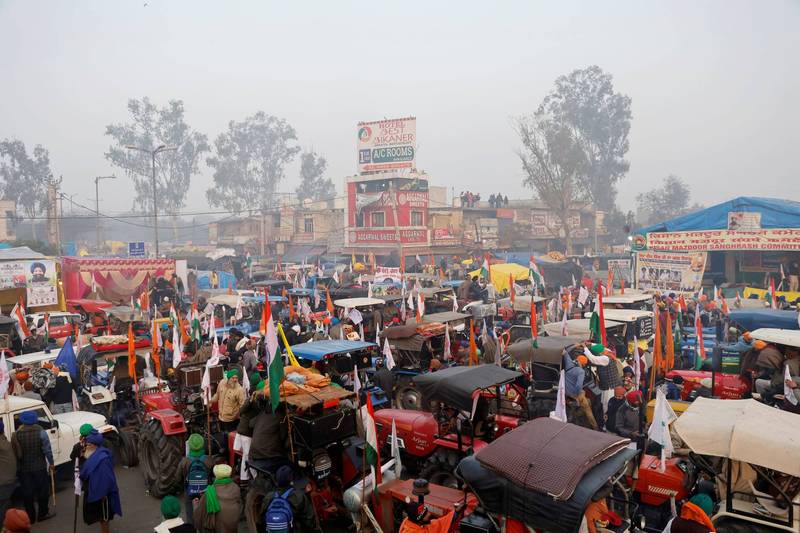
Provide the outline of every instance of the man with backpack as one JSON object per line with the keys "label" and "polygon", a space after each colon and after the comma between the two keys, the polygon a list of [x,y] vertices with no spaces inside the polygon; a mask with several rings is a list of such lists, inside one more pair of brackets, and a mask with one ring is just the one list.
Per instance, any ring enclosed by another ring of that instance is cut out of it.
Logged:
{"label": "man with backpack", "polygon": [[194,525],[193,516],[193,501],[200,498],[209,484],[210,476],[213,466],[213,462],[206,454],[204,438],[200,434],[192,433],[188,440],[188,456],[182,459],[179,468],[182,474],[184,480],[186,500],[185,500],[187,524]]}
{"label": "man with backpack", "polygon": [[237,533],[242,507],[241,492],[238,486],[231,477],[232,469],[228,464],[219,464],[213,467],[214,482],[208,486],[199,500],[195,500],[194,516],[195,526],[200,533]]}
{"label": "man with backpack", "polygon": [[313,506],[305,491],[295,489],[292,484],[294,480],[292,466],[284,465],[277,470],[276,477],[277,489],[264,497],[261,515],[264,523],[259,524],[259,531],[264,531],[268,533],[307,533],[321,530],[317,524]]}

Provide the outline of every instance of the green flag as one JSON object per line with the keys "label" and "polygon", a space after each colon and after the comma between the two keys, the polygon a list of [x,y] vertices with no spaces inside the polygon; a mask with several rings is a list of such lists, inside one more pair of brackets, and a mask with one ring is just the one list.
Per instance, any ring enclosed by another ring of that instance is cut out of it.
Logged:
{"label": "green flag", "polygon": [[269,366],[269,371],[268,375],[270,395],[273,412],[275,412],[280,403],[280,385],[284,378],[284,371],[283,358],[279,350],[277,350]]}
{"label": "green flag", "polygon": [[602,339],[600,328],[599,316],[596,311],[591,314],[589,327],[592,334],[592,339],[597,342],[600,342],[600,339]]}

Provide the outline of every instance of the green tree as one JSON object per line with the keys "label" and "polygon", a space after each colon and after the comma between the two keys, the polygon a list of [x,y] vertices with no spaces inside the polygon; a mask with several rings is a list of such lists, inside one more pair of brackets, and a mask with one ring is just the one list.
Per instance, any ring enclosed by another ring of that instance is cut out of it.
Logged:
{"label": "green tree", "polygon": [[32,222],[33,236],[36,241],[36,215],[47,209],[47,183],[52,177],[48,150],[40,145],[34,147],[33,152],[29,155],[23,142],[16,139],[6,139],[0,142],[0,177],[2,181],[0,188],[3,197],[14,202],[17,211],[22,211]]}
{"label": "green tree", "polygon": [[199,173],[199,163],[203,154],[210,151],[207,136],[191,129],[186,122],[183,100],[171,100],[165,107],[159,107],[144,96],[141,100],[129,99],[127,107],[131,118],[131,122],[107,125],[105,134],[115,140],[104,156],[114,166],[120,168],[134,183],[136,194],[133,206],[146,213],[152,213],[153,200],[152,177],[152,158],[148,152],[126,149],[128,145],[150,151],[163,144],[177,149],[159,153],[156,157],[156,201],[159,212],[164,212],[173,216],[173,222],[185,203],[192,177]]}
{"label": "green tree", "polygon": [[300,149],[296,144],[297,138],[294,128],[284,120],[259,111],[241,122],[230,121],[226,132],[222,133],[215,138],[213,155],[207,159],[207,165],[213,169],[213,187],[206,192],[210,205],[220,206],[232,211],[257,210],[263,213],[275,204],[275,193],[280,182],[284,177],[285,166],[291,162]]}
{"label": "green tree", "polygon": [[326,179],[323,176],[327,168],[327,162],[324,157],[317,155],[315,151],[311,150],[303,152],[300,156],[300,174],[301,182],[296,190],[296,194],[300,202],[306,199],[316,200],[325,200],[335,197],[335,186],[330,178]]}
{"label": "green tree", "polygon": [[586,190],[596,209],[607,211],[614,209],[617,191],[616,184],[628,171],[629,163],[625,158],[629,148],[628,136],[631,124],[631,97],[615,92],[611,76],[596,65],[575,70],[569,74],[556,79],[554,89],[544,99],[537,111],[538,115],[547,116],[568,130],[574,142],[584,153],[585,165],[578,178],[578,185]]}
{"label": "green tree", "polygon": [[690,205],[691,193],[690,188],[681,177],[670,175],[663,179],[662,186],[637,196],[638,207],[647,214],[647,224],[653,224],[668,220],[701,209],[702,205],[696,204]]}

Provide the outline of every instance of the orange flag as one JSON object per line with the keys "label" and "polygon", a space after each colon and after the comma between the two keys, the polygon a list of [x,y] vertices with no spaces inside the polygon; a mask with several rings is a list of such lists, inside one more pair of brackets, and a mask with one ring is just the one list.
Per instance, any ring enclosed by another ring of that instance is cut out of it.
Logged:
{"label": "orange flag", "polygon": [[421,310],[422,306],[424,306],[424,296],[420,293],[419,296],[418,304],[416,307],[416,323],[422,323],[422,319]]}
{"label": "orange flag", "polygon": [[159,355],[158,334],[158,323],[153,319],[152,326],[153,324],[152,335],[152,350],[151,357],[154,366],[156,377],[160,378],[161,375],[160,370],[160,359]]}
{"label": "orange flag", "polygon": [[475,337],[474,325],[472,321],[470,321],[470,326],[469,349],[469,366],[478,365],[477,347]]}
{"label": "orange flag", "polygon": [[136,362],[135,341],[133,331],[133,323],[130,321],[128,331],[128,375],[136,382]]}
{"label": "orange flag", "polygon": [[[262,335],[266,335],[267,321],[269,317],[268,313],[269,313],[270,306],[268,298],[268,295],[265,294],[265,300],[264,305],[262,309],[262,314],[259,326],[259,331]],[[213,316],[210,320],[214,320]]]}
{"label": "orange flag", "polygon": [[675,355],[674,336],[672,326],[671,314],[668,309],[666,312],[666,329],[665,333],[666,341],[666,361],[665,372],[667,372],[674,368]]}
{"label": "orange flag", "polygon": [[654,316],[654,331],[655,333],[653,349],[653,360],[650,381],[650,396],[652,397],[656,374],[661,370],[663,363],[663,358],[660,327],[659,312],[657,309]]}
{"label": "orange flag", "polygon": [[606,295],[608,296],[613,295],[613,278],[614,280],[613,271],[609,269],[608,274],[607,287],[607,291]]}
{"label": "orange flag", "polygon": [[531,300],[531,329],[532,339],[537,339],[538,335],[538,330],[536,306],[534,301],[534,297],[532,295]]}
{"label": "orange flag", "polygon": [[289,295],[288,297],[289,315],[289,319],[293,321],[296,315],[294,307],[293,300],[291,295]]}
{"label": "orange flag", "polygon": [[543,324],[546,324],[547,322],[547,302],[545,301],[542,306],[542,318]]}
{"label": "orange flag", "polygon": [[625,282],[624,277],[621,277],[620,280],[621,290],[621,294],[624,295],[625,287]]}
{"label": "orange flag", "polygon": [[326,309],[329,314],[329,315],[333,316],[334,314],[334,307],[330,294],[329,290],[326,286]]}
{"label": "orange flag", "polygon": [[[512,310],[513,310],[513,306],[515,301],[515,299],[514,278],[512,274],[509,274],[509,289],[510,301],[512,306]],[[533,297],[532,300],[533,302]]]}

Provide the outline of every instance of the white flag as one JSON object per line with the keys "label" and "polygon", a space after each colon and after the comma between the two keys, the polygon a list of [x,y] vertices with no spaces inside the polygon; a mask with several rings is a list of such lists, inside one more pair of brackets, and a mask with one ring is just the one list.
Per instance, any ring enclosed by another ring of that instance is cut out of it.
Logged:
{"label": "white flag", "polygon": [[784,395],[787,401],[794,406],[798,405],[798,401],[794,393],[794,391],[786,382],[792,382],[792,379],[789,367],[788,365],[785,366],[784,385]]}
{"label": "white flag", "polygon": [[384,354],[384,364],[388,370],[392,370],[396,366],[391,350],[388,337],[384,341],[383,356]]}
{"label": "white flag", "polygon": [[390,452],[392,457],[395,461],[394,465],[394,469],[395,475],[398,480],[401,479],[402,466],[400,453],[399,448],[399,442],[397,436],[396,426],[394,418],[392,420],[392,426],[390,444]]}
{"label": "white flag", "polygon": [[245,396],[249,396],[250,392],[251,385],[248,374],[246,370],[247,369],[243,369],[242,374],[242,386],[245,392]]}
{"label": "white flag", "polygon": [[370,282],[368,282],[368,292],[367,297],[369,298],[373,298],[373,290],[372,283]]}
{"label": "white flag", "polygon": [[362,388],[359,375],[358,372],[358,368],[354,369],[353,390],[356,395],[356,398],[360,397],[359,396],[359,392]]}
{"label": "white flag", "polygon": [[633,339],[634,351],[634,373],[635,385],[637,391],[641,385],[641,363],[637,338],[635,335]]}
{"label": "white flag", "polygon": [[267,321],[264,343],[265,342],[265,361],[267,368],[272,360],[279,351],[279,346],[276,329],[271,316],[270,316]]}
{"label": "white flag", "polygon": [[240,321],[243,317],[242,302],[242,300],[240,296],[237,300],[234,317],[236,321]]}
{"label": "white flag", "polygon": [[381,328],[380,323],[377,323],[376,326],[376,330],[375,343],[379,345],[380,345],[380,336]]}
{"label": "white flag", "polygon": [[445,322],[445,327],[444,350],[444,354],[443,354],[445,361],[449,361],[451,357],[451,344],[449,330],[449,324]]}
{"label": "white flag", "polygon": [[183,348],[181,344],[181,334],[176,320],[173,324],[173,343],[172,365],[174,369],[177,368],[181,361],[182,357]]}
{"label": "white flag", "polygon": [[0,352],[0,398],[4,398],[7,394],[9,389],[10,381],[10,375],[7,364],[5,356],[5,351]]}
{"label": "white flag", "polygon": [[409,292],[407,300],[407,306],[408,310],[413,311],[415,307],[414,303],[413,292],[414,291],[410,292]]}
{"label": "white flag", "polygon": [[589,293],[587,289],[583,286],[581,286],[579,290],[578,301],[581,307],[584,307],[587,299],[588,299],[589,295]]}
{"label": "white flag", "polygon": [[424,298],[421,292],[419,292],[418,295],[418,306],[420,317],[425,315],[425,313]]}
{"label": "white flag", "polygon": [[358,325],[363,322],[363,317],[359,310],[355,308],[353,308],[349,313],[347,316],[354,324],[354,325]]}
{"label": "white flag", "polygon": [[321,297],[317,287],[315,287],[313,292],[314,300],[314,308],[317,309],[319,308],[321,301]]}
{"label": "white flag", "polygon": [[565,310],[563,313],[562,319],[561,330],[561,335],[563,336],[567,336],[569,335],[568,328],[568,312]]}
{"label": "white flag", "polygon": [[363,321],[358,324],[359,326],[359,336],[361,341],[365,341],[364,330],[363,325]]}
{"label": "white flag", "polygon": [[653,420],[648,431],[648,438],[661,446],[661,452],[660,471],[665,472],[665,460],[671,456],[674,450],[669,430],[669,426],[677,417],[663,392],[660,388],[656,390],[656,402],[654,410]]}
{"label": "white flag", "polygon": [[453,308],[453,312],[456,313],[458,312],[458,307],[457,296],[455,290],[453,290],[452,294]]}
{"label": "white flag", "polygon": [[566,424],[567,420],[565,390],[565,374],[564,370],[561,370],[560,375],[555,410],[550,412],[550,417],[562,421]]}
{"label": "white flag", "polygon": [[335,270],[333,276],[333,280],[338,284],[339,284],[339,280],[338,271]]}

